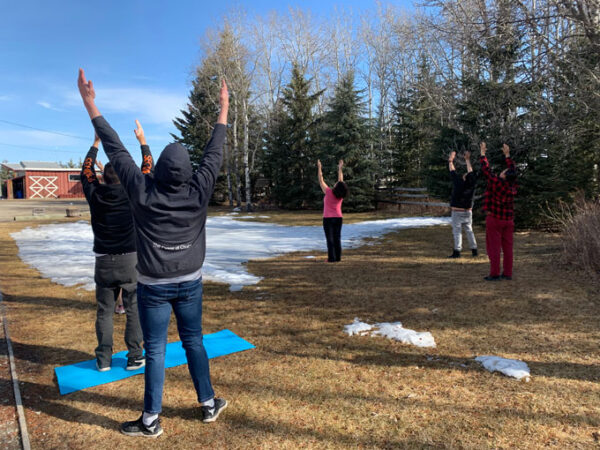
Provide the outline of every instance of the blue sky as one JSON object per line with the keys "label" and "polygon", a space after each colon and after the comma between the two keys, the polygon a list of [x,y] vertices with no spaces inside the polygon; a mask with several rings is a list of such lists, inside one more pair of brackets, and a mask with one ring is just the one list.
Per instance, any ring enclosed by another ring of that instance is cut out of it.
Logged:
{"label": "blue sky", "polygon": [[[214,27],[233,7],[241,6],[251,15],[262,15],[272,10],[285,11],[291,6],[309,10],[316,15],[331,15],[337,5],[351,8],[356,12],[375,7],[375,1],[367,0],[330,1],[326,0],[287,1],[267,0],[239,1],[171,1],[111,0],[100,2],[65,0],[53,2],[39,0],[12,2],[3,0],[0,33],[1,64],[0,77],[0,161],[16,162],[25,160],[58,161],[78,160],[84,156],[93,140],[93,131],[78,94],[76,80],[78,67],[83,67],[96,88],[98,106],[138,161],[138,145],[133,133],[135,118],[140,119],[155,157],[171,139],[169,133],[175,131],[171,121],[186,104],[193,69],[199,61],[199,42],[207,28]],[[400,5],[410,5],[407,1],[390,2]],[[102,151],[100,159],[107,160]]]}

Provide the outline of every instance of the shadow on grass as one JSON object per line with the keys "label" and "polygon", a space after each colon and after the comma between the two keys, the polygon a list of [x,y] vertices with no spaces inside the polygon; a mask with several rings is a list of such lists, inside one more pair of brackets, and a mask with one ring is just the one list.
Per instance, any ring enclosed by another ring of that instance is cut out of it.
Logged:
{"label": "shadow on grass", "polygon": [[96,303],[94,302],[81,300],[81,301],[67,298],[47,297],[17,296],[6,295],[2,298],[5,303],[18,303],[49,308],[60,308],[84,310],[96,310]]}
{"label": "shadow on grass", "polygon": [[[281,356],[292,356],[311,359],[318,358],[345,362],[359,366],[370,365],[384,367],[398,367],[421,366],[431,369],[442,370],[451,370],[486,372],[480,364],[472,359],[447,355],[437,355],[433,356],[416,353],[407,353],[388,351],[376,349],[372,346],[351,344],[343,347],[343,352],[353,352],[361,355],[348,358],[340,356],[340,352],[325,349],[315,352],[313,347],[306,353],[297,352],[290,350],[279,351],[262,349],[263,351]],[[571,363],[567,362],[534,362],[526,360],[531,372],[532,377],[546,377],[595,382],[600,381],[600,365]],[[500,374],[494,373],[494,377]]]}
{"label": "shadow on grass", "polygon": [[[71,349],[21,343],[11,339],[12,346],[17,359],[29,361],[38,364],[53,366],[61,366],[91,359],[95,358],[93,354]],[[0,339],[0,346],[6,346],[6,339]]]}

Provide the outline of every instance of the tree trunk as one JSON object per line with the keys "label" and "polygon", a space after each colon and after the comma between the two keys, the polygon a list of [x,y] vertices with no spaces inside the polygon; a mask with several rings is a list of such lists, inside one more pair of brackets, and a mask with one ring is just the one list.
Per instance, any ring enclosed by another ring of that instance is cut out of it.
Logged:
{"label": "tree trunk", "polygon": [[248,212],[252,211],[251,190],[251,183],[249,166],[248,162],[249,146],[249,123],[248,115],[247,100],[243,98],[242,103],[242,110],[243,132],[243,158],[245,181],[245,186],[246,208]]}
{"label": "tree trunk", "polygon": [[241,208],[241,190],[239,173],[238,166],[238,156],[239,152],[237,130],[238,120],[238,116],[237,101],[234,101],[234,117],[232,130],[233,132],[233,165],[234,177],[236,188],[236,206]]}

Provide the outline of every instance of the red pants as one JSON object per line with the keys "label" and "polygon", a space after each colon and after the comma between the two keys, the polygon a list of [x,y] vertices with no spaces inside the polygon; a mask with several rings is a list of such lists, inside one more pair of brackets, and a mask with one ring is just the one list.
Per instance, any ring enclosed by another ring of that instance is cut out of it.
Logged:
{"label": "red pants", "polygon": [[503,274],[512,278],[513,264],[513,242],[514,220],[502,220],[488,215],[486,218],[486,248],[491,267],[489,276],[500,276],[500,262],[501,250],[504,254],[503,267]]}

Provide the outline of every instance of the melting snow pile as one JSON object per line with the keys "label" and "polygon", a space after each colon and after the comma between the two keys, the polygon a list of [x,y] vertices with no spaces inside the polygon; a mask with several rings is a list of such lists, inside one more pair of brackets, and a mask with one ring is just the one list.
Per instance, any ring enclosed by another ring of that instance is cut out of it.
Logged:
{"label": "melting snow pile", "polygon": [[351,336],[356,335],[364,335],[369,333],[367,332],[372,330],[373,326],[365,322],[361,322],[358,318],[354,318],[353,324],[345,325],[344,328],[344,332]]}
{"label": "melting snow pile", "polygon": [[525,362],[518,360],[504,358],[496,356],[480,356],[475,358],[475,360],[481,363],[485,369],[491,372],[497,371],[513,378],[529,380],[530,376],[530,371],[528,366]]}
{"label": "melting snow pile", "polygon": [[427,332],[417,332],[413,330],[403,328],[401,322],[387,323],[377,323],[373,325],[360,321],[358,318],[355,318],[352,324],[344,326],[344,332],[350,335],[362,335],[369,334],[372,336],[381,336],[408,344],[414,345],[420,347],[436,347],[435,341],[431,333]]}
{"label": "melting snow pile", "polygon": [[[205,279],[229,284],[231,290],[239,290],[244,286],[258,283],[260,278],[248,273],[244,264],[250,260],[269,258],[285,253],[300,251],[326,251],[326,245],[322,226],[285,226],[277,224],[235,220],[232,216],[208,217],[206,225],[207,252],[202,271]],[[66,286],[82,284],[85,289],[94,290],[94,270],[93,237],[91,226],[85,221],[74,223],[46,225],[35,228],[27,228],[11,235],[17,243],[21,259],[38,270],[43,276]],[[449,224],[449,218],[427,217],[416,217],[371,221],[344,225],[342,232],[342,245],[346,248],[361,246],[363,238],[380,236],[394,230]]]}

